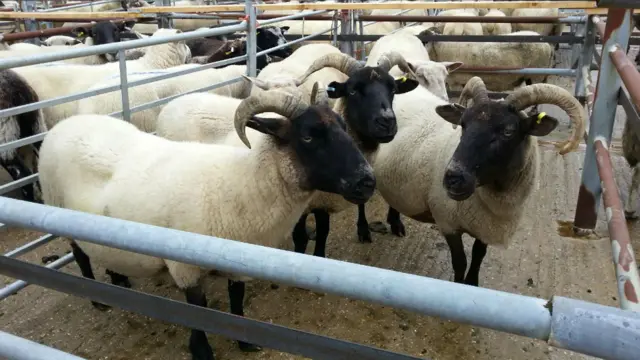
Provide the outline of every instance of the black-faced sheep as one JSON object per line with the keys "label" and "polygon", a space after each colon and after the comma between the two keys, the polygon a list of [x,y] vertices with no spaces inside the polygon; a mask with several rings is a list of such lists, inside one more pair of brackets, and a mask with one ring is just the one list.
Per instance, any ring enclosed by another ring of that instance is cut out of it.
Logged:
{"label": "black-faced sheep", "polygon": [[[353,203],[361,203],[369,199],[375,188],[373,171],[351,137],[346,133],[344,120],[325,105],[310,105],[299,95],[273,91],[244,99],[238,107],[233,121],[238,137],[249,146],[246,127],[267,135],[254,138],[252,148],[173,141],[139,131],[133,124],[103,115],[77,115],[62,121],[47,134],[41,147],[39,167],[44,202],[50,205],[265,246],[278,247],[318,190],[339,194]],[[207,301],[200,284],[204,272],[199,267],[85,242],[72,242],[74,256],[84,276],[94,279],[90,261],[98,262],[109,269],[113,283],[128,286],[127,276],[148,277],[167,269],[178,286],[184,290],[188,304],[207,307]],[[193,359],[213,360],[213,352],[203,331],[192,330],[189,345]],[[243,316],[244,282],[231,275],[228,284],[231,313]],[[257,351],[260,347],[239,341],[240,348],[245,351]],[[282,117],[265,117],[257,114],[273,111]]]}
{"label": "black-faced sheep", "polygon": [[[486,87],[480,78],[474,77],[466,85],[459,101],[463,104],[470,98],[474,103],[468,107],[443,101],[422,88],[397,98],[394,104],[398,117],[399,131],[394,141],[383,145],[372,163],[377,178],[377,189],[390,206],[388,220],[396,234],[403,235],[404,227],[399,217],[401,213],[417,221],[437,224],[450,249],[455,281],[477,286],[480,267],[488,245],[507,247],[519,225],[527,200],[539,181],[539,153],[537,137],[546,135],[556,128],[558,121],[544,113],[524,114],[523,110],[537,104],[553,104],[566,111],[574,127],[569,140],[559,145],[561,155],[576,149],[583,136],[586,114],[582,106],[569,92],[557,86],[548,84],[534,84],[514,91],[502,101],[493,101],[489,99]],[[466,276],[467,262],[462,241],[463,232],[475,238],[469,270]],[[450,124],[460,125],[454,130]]]}

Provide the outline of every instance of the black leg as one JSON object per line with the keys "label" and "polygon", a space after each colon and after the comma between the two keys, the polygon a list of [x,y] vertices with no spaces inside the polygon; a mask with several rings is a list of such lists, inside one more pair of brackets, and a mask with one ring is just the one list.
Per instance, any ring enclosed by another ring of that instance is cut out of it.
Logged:
{"label": "black leg", "polygon": [[117,273],[108,269],[105,270],[106,274],[110,276],[112,284],[115,285],[127,288],[131,288],[131,284],[127,276]]}
{"label": "black leg", "polygon": [[[228,280],[228,291],[230,302],[230,309],[232,314],[240,316],[244,316],[243,305],[244,296],[245,292],[245,283],[241,281]],[[248,343],[242,341],[238,341],[238,345],[241,350],[245,352],[254,352],[262,350],[260,346]]]}
{"label": "black leg", "polygon": [[358,239],[360,243],[371,243],[372,239],[371,234],[366,216],[365,209],[365,204],[358,204],[358,210],[357,229]]}
{"label": "black leg", "polygon": [[387,222],[388,222],[391,228],[391,232],[395,235],[401,237],[406,236],[406,232],[405,227],[400,218],[400,214],[395,208],[389,207],[387,218]]}
{"label": "black leg", "polygon": [[294,244],[294,251],[300,253],[305,253],[307,245],[309,240],[307,231],[306,226],[306,221],[308,214],[303,214],[298,221],[292,233],[292,237]]}
{"label": "black leg", "polygon": [[[192,356],[192,360],[214,360],[215,358],[211,347],[207,339],[205,332],[201,330],[191,329],[191,333],[189,343],[189,348]],[[202,307],[207,307],[207,299],[200,285],[198,285],[184,289],[187,303]]]}
{"label": "black leg", "polygon": [[[72,250],[75,260],[79,267],[83,276],[89,279],[96,280],[92,270],[90,259],[75,242],[71,243]],[[103,311],[107,310],[111,307],[109,306],[98,302],[92,301],[92,305],[97,309]]]}
{"label": "black leg", "polygon": [[[5,168],[10,175],[14,181],[16,181],[29,176],[32,175],[32,172],[17,155],[13,159],[9,160],[0,160],[0,164]],[[22,196],[25,201],[36,202],[35,195],[35,183],[21,187]]]}
{"label": "black leg", "polygon": [[469,270],[465,279],[465,284],[475,286],[479,286],[479,273],[482,262],[486,254],[487,250],[487,245],[480,240],[476,238],[472,250],[472,255],[471,264]]}
{"label": "black leg", "polygon": [[313,213],[315,218],[316,226],[316,242],[314,250],[314,256],[322,257],[326,257],[325,250],[326,252],[326,242],[329,234],[330,228],[330,216],[328,212],[324,210],[314,210]]}
{"label": "black leg", "polygon": [[463,283],[467,266],[467,262],[463,244],[462,239],[462,234],[455,234],[444,234],[447,243],[450,249],[452,262],[452,266],[454,271],[454,281],[458,283]]}

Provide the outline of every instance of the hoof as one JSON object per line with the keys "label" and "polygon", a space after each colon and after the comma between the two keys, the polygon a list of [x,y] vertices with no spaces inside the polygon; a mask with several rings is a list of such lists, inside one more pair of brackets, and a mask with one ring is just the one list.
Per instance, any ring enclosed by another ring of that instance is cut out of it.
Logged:
{"label": "hoof", "polygon": [[638,216],[636,211],[626,211],[625,209],[624,214],[626,219],[629,220],[634,220],[638,219]]}
{"label": "hoof", "polygon": [[207,343],[207,346],[195,347],[191,348],[192,360],[215,360],[215,359],[212,348]]}
{"label": "hoof", "polygon": [[246,352],[255,352],[262,351],[262,347],[261,347],[257,345],[244,342],[240,341],[238,341],[238,345],[241,351]]}
{"label": "hoof", "polygon": [[399,237],[405,237],[406,235],[406,230],[404,224],[401,222],[397,222],[399,223],[392,223],[391,225],[390,223],[392,235],[393,234]]}
{"label": "hoof", "polygon": [[127,279],[126,279],[122,281],[119,281],[116,283],[113,284],[119,286],[126,288],[131,288],[132,286],[129,280]]}
{"label": "hoof", "polygon": [[111,307],[111,306],[96,302],[92,301],[92,305],[97,309],[101,311],[106,311],[110,309]]}
{"label": "hoof", "polygon": [[372,237],[370,232],[366,232],[365,234],[358,234],[358,241],[361,243],[372,243]]}
{"label": "hoof", "polygon": [[370,231],[383,234],[388,234],[389,232],[389,230],[385,224],[379,221],[375,221],[377,222],[370,223],[369,226]]}

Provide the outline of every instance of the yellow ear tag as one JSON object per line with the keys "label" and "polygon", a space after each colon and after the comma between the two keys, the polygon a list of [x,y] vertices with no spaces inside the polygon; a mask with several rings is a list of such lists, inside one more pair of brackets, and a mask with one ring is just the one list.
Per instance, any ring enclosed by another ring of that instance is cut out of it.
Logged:
{"label": "yellow ear tag", "polygon": [[403,83],[406,82],[407,79],[406,76],[404,76],[398,79],[399,80]]}
{"label": "yellow ear tag", "polygon": [[83,36],[84,34],[85,33],[81,31],[80,33],[79,31],[77,35],[79,36]]}
{"label": "yellow ear tag", "polygon": [[537,117],[537,119],[536,123],[539,124],[540,124],[542,119],[546,116],[546,113],[545,112],[541,112]]}
{"label": "yellow ear tag", "polygon": [[225,55],[229,55],[233,52],[232,51],[229,51],[225,52]]}
{"label": "yellow ear tag", "polygon": [[258,31],[257,30],[256,35],[260,34],[260,31]]}

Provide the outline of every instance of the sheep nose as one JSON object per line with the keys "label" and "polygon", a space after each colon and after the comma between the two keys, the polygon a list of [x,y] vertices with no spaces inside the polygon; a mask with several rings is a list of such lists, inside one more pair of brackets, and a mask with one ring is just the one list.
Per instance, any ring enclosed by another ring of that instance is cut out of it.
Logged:
{"label": "sheep nose", "polygon": [[462,173],[458,173],[450,171],[446,171],[444,179],[444,183],[447,188],[456,189],[460,187],[465,181],[465,177]]}

